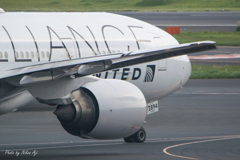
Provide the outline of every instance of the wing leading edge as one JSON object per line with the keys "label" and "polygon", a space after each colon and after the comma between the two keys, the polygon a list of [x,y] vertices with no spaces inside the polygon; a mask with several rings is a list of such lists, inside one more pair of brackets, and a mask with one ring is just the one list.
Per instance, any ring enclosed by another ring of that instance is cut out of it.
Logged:
{"label": "wing leading edge", "polygon": [[108,55],[85,58],[70,60],[56,62],[52,62],[43,64],[35,65],[19,68],[4,71],[0,73],[0,79],[8,78],[11,77],[20,76],[20,84],[27,84],[43,82],[47,81],[51,81],[66,76],[84,76],[89,75],[100,72],[128,66],[135,65],[152,61],[174,57],[189,54],[216,49],[215,42],[211,41],[201,41],[203,42],[198,42],[182,44],[164,47],[155,48],[128,52],[112,54]]}
{"label": "wing leading edge", "polygon": [[[131,53],[126,55],[129,59],[121,61],[121,58],[118,62],[118,59],[114,60],[113,59],[113,64],[106,70],[111,70],[116,68],[120,68],[124,67],[153,61],[158,60],[174,57],[184,55],[211,50],[216,49],[215,42],[211,41],[201,41],[203,42],[198,42],[182,44],[178,45],[170,46],[163,48],[164,47],[159,48],[144,50],[140,50],[135,52],[131,52]],[[135,57],[133,56],[142,55],[141,57]],[[131,59],[130,60],[131,55],[135,58]]]}

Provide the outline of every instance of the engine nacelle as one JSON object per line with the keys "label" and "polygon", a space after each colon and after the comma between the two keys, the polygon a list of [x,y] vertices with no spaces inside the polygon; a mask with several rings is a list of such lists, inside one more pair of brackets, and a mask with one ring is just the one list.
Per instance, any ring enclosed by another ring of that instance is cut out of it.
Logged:
{"label": "engine nacelle", "polygon": [[55,113],[60,121],[65,130],[71,134],[84,138],[107,139],[113,139],[126,137],[131,135],[138,131],[141,127],[146,117],[146,101],[144,96],[140,90],[134,85],[125,81],[105,79],[101,79],[95,82],[90,82],[84,85],[79,89],[72,92],[70,99],[74,102],[69,105],[59,105],[56,110]]}

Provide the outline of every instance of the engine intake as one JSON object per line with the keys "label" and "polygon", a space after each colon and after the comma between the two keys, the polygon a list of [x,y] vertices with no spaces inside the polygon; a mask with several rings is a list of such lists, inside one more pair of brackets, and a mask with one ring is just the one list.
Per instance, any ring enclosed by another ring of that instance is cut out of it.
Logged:
{"label": "engine intake", "polygon": [[144,96],[140,90],[134,85],[126,81],[105,79],[101,79],[94,82],[89,82],[84,85],[79,89],[72,92],[70,98],[73,103],[66,105],[58,105],[56,110],[54,113],[56,114],[64,129],[70,134],[84,138],[107,139],[123,138],[131,135],[138,131],[141,127],[146,117],[146,101]]}
{"label": "engine intake", "polygon": [[90,132],[95,126],[97,122],[99,114],[99,108],[97,102],[95,98],[92,94],[91,92],[84,88],[81,88],[71,93],[71,97],[72,103],[68,105],[58,105],[56,111],[55,109],[54,113],[57,117],[61,123],[64,129],[71,134],[85,138],[84,135],[85,135]]}

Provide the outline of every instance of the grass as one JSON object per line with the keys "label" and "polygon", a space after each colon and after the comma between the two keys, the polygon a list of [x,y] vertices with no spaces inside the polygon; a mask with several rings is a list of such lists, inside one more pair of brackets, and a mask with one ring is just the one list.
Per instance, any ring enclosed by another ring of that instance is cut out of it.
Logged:
{"label": "grass", "polygon": [[240,0],[0,0],[0,7],[7,11],[35,11],[36,9],[39,11],[69,11],[67,10],[76,11],[222,11],[223,9],[226,11],[240,11]]}
{"label": "grass", "polygon": [[240,32],[219,32],[211,31],[197,32],[193,32],[190,31],[186,32],[182,32],[178,35],[173,35],[179,42],[180,43],[186,43],[190,42],[203,41],[208,40],[215,41],[217,46],[240,46]]}
{"label": "grass", "polygon": [[196,65],[192,64],[192,73],[190,77],[190,79],[233,79],[240,78],[240,66],[216,66],[200,65]]}

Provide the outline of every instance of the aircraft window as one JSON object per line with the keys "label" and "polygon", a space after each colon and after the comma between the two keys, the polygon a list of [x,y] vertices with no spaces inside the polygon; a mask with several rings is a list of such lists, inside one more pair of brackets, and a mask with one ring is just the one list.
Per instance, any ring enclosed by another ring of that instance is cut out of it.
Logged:
{"label": "aircraft window", "polygon": [[0,52],[0,59],[4,58],[3,57],[2,52]]}
{"label": "aircraft window", "polygon": [[20,52],[20,56],[23,60],[24,56],[23,52]]}
{"label": "aircraft window", "polygon": [[8,59],[8,53],[6,51],[4,54],[6,59]]}
{"label": "aircraft window", "polygon": [[120,53],[119,49],[117,52]]}
{"label": "aircraft window", "polygon": [[34,52],[31,52],[31,57],[33,60],[34,56]]}
{"label": "aircraft window", "polygon": [[36,57],[39,58],[39,54],[40,53],[36,52]]}
{"label": "aircraft window", "polygon": [[29,57],[29,53],[27,52],[26,51],[25,55],[28,60]]}
{"label": "aircraft window", "polygon": [[50,54],[51,53],[47,52],[46,53],[47,58],[49,58]]}
{"label": "aircraft window", "polygon": [[19,56],[18,52],[15,52],[15,57],[18,58],[19,58]]}
{"label": "aircraft window", "polygon": [[112,52],[115,53],[114,49]]}
{"label": "aircraft window", "polygon": [[106,54],[104,50],[103,53],[104,54]]}
{"label": "aircraft window", "polygon": [[42,59],[43,58],[45,58],[44,52],[41,52]]}
{"label": "aircraft window", "polygon": [[109,52],[108,50],[108,54],[112,54]]}

